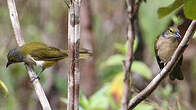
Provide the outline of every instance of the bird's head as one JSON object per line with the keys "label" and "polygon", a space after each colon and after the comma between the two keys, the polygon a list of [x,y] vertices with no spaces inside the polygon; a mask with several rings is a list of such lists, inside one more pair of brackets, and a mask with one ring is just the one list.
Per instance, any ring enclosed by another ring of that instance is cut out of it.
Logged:
{"label": "bird's head", "polygon": [[176,40],[181,40],[182,37],[181,36],[179,31],[177,27],[173,26],[169,27],[169,29],[165,32],[162,34],[167,38],[171,38],[172,37],[178,39]]}
{"label": "bird's head", "polygon": [[19,49],[17,48],[13,48],[15,49],[11,49],[8,54],[7,57],[8,61],[6,67],[7,68],[10,64],[22,62],[23,60],[23,56]]}

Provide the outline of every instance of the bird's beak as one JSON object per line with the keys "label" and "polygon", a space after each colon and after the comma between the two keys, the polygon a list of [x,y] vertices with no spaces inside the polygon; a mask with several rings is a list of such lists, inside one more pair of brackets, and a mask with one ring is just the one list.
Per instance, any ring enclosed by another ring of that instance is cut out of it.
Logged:
{"label": "bird's beak", "polygon": [[9,62],[7,62],[6,67],[6,68],[12,63]]}
{"label": "bird's beak", "polygon": [[181,37],[180,33],[177,32],[175,35],[177,39],[181,39]]}

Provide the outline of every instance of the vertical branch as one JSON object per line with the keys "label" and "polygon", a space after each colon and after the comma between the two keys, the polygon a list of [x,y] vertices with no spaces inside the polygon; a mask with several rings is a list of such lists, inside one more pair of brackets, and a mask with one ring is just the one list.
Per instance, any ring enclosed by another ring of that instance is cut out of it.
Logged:
{"label": "vertical branch", "polygon": [[[13,0],[7,0],[9,12],[10,14],[10,18],[12,23],[12,27],[13,27],[16,40],[18,45],[21,46],[25,44],[24,38],[22,36],[20,25],[17,12],[15,4],[15,1]],[[50,104],[49,103],[47,99],[43,89],[40,84],[38,79],[36,79],[33,83],[33,85],[35,89],[36,95],[37,95],[40,102],[42,106],[43,110],[51,110]],[[36,77],[36,75],[34,71],[32,66],[27,64],[25,64],[25,66],[27,70],[31,80],[33,80],[34,77]]]}
{"label": "vertical branch", "polygon": [[79,89],[80,77],[79,62],[79,50],[80,46],[79,48],[80,44],[80,12],[81,0],[75,0],[75,75],[74,73],[75,77],[74,75],[75,79],[75,84],[74,93],[75,91],[74,100],[74,110],[79,110]]}
{"label": "vertical branch", "polygon": [[126,0],[127,11],[128,15],[128,29],[127,33],[128,45],[128,52],[126,57],[124,61],[123,62],[125,76],[124,79],[124,84],[122,100],[121,105],[122,103],[121,108],[121,110],[128,110],[128,106],[130,95],[130,79],[131,67],[133,59],[133,44],[135,37],[135,32],[136,34],[135,29],[136,31],[134,24],[137,17],[136,18],[138,10],[140,4],[140,0],[137,1],[137,3],[135,3],[135,0]]}
{"label": "vertical branch", "polygon": [[67,110],[79,110],[79,85],[80,79],[79,62],[79,54],[80,36],[80,8],[81,0],[77,0],[73,1],[69,0],[66,0],[66,4],[67,3],[69,8],[68,26],[68,43],[69,55],[68,53],[69,59],[69,65],[68,82],[68,103]]}
{"label": "vertical branch", "polygon": [[74,110],[74,88],[75,84],[74,79],[74,70],[75,72],[74,68],[75,69],[74,65],[75,67],[74,62],[74,53],[75,55],[74,47],[75,35],[74,20],[74,7],[72,6],[70,6],[68,16],[68,47],[69,51],[68,55],[69,59],[68,57],[69,62],[69,66],[68,81],[68,101],[67,110]]}
{"label": "vertical branch", "polygon": [[130,96],[130,76],[131,68],[133,57],[133,44],[135,37],[134,33],[135,34],[133,29],[134,29],[132,17],[133,4],[133,0],[126,0],[127,9],[128,13],[129,22],[128,23],[128,30],[127,34],[128,44],[128,52],[126,57],[124,61],[123,62],[125,76],[124,77],[124,86],[123,91],[121,110],[126,110],[128,109],[128,105],[129,101],[128,103]]}

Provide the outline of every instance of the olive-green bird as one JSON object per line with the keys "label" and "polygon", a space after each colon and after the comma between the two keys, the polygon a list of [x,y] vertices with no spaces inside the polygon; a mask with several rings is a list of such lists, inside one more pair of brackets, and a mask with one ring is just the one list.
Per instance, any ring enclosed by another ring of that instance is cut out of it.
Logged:
{"label": "olive-green bird", "polygon": [[[56,62],[65,58],[68,57],[68,52],[67,50],[63,50],[53,47],[47,46],[46,44],[38,42],[30,42],[32,43],[27,43],[20,47],[15,48],[10,50],[7,56],[8,61],[6,66],[7,68],[10,64],[23,62],[31,65],[40,66],[42,69],[38,74],[36,78],[36,79],[39,78],[41,73],[47,68],[52,66],[57,63]],[[83,49],[85,50],[80,50],[80,58],[85,58],[91,55],[92,53],[88,50],[87,50]]]}
{"label": "olive-green bird", "polygon": [[[163,69],[166,64],[168,63],[172,56],[179,44],[181,40],[181,37],[179,31],[177,27],[171,26],[168,30],[164,32],[159,36],[155,42],[154,46],[155,48],[155,52],[157,61],[160,68],[161,69]],[[179,61],[178,61],[176,65],[171,72],[170,71],[169,78],[172,80],[176,80],[174,79],[183,80],[184,78],[184,77],[182,73],[181,68],[183,57],[184,56],[181,56]]]}

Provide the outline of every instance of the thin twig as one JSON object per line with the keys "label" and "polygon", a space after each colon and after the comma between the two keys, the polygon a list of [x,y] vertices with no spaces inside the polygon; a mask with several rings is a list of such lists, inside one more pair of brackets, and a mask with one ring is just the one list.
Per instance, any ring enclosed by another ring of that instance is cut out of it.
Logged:
{"label": "thin twig", "polygon": [[[135,7],[136,6],[135,1],[136,0],[124,0],[126,1],[128,16],[129,21],[128,24],[128,30],[127,34],[128,44],[128,50],[127,55],[124,61],[123,60],[124,74],[125,72],[124,81],[123,94],[121,104],[121,110],[126,110],[128,109],[128,105],[130,96],[130,81],[131,67],[133,59],[133,44],[135,37],[135,31],[134,27],[135,29],[134,23],[136,19],[134,18],[136,18],[139,6]],[[140,5],[140,0],[137,3],[137,5]]]}
{"label": "thin twig", "polygon": [[174,65],[175,65],[176,61],[178,61],[179,55],[180,57],[183,53],[188,44],[189,41],[193,35],[196,30],[196,21],[194,20],[193,20],[186,32],[185,35],[182,40],[172,57],[171,59],[167,64],[161,71],[150,83],[147,87],[138,94],[132,99],[130,100],[129,105],[129,110],[131,110],[137,106],[137,104],[138,104],[150,95],[156,88],[159,84],[168,74]]}
{"label": "thin twig", "polygon": [[[12,27],[13,27],[16,40],[18,45],[21,46],[25,44],[24,38],[22,36],[20,25],[17,12],[15,4],[15,1],[13,0],[7,0],[9,12],[10,14],[10,18],[12,23]],[[51,108],[44,92],[42,86],[41,88],[41,84],[40,84],[38,79],[36,79],[33,83],[35,90],[36,93],[39,99],[42,106],[43,110],[51,110]],[[36,75],[34,71],[32,66],[27,64],[25,64],[25,66],[27,70],[31,80],[33,80],[34,77],[36,77]]]}
{"label": "thin twig", "polygon": [[70,0],[64,0],[64,1],[66,4],[68,8],[70,8],[72,4],[72,1]]}

